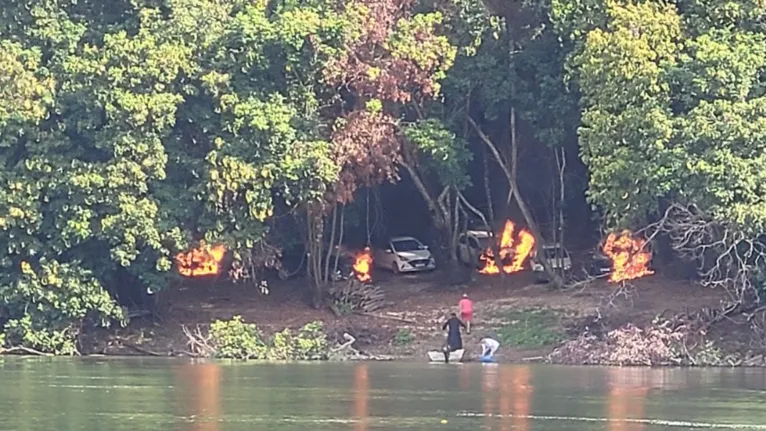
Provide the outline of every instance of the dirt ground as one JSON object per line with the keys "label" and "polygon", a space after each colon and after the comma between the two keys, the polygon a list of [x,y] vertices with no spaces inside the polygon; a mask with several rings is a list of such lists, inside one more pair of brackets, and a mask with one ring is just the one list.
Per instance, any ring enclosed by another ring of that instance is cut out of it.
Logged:
{"label": "dirt ground", "polygon": [[[657,273],[636,281],[621,291],[619,286],[601,280],[565,291],[554,291],[541,284],[535,284],[533,274],[528,271],[502,277],[474,274],[463,284],[444,283],[445,274],[438,272],[412,275],[375,274],[375,283],[383,287],[386,297],[393,305],[377,312],[378,317],[355,315],[337,317],[328,309],[316,310],[308,306],[306,278],[271,284],[269,295],[263,295],[256,287],[232,285],[212,280],[194,280],[164,293],[161,320],[134,319],[129,327],[116,332],[107,344],[93,349],[106,354],[148,354],[169,355],[183,353],[187,341],[180,326],[206,325],[217,319],[228,319],[239,314],[246,322],[255,323],[267,335],[285,328],[297,328],[310,321],[321,320],[333,340],[341,338],[343,332],[349,332],[357,338],[355,346],[365,353],[426,361],[426,351],[438,349],[446,338],[441,326],[450,312],[457,311],[457,303],[464,292],[474,301],[474,325],[470,334],[464,334],[463,339],[468,357],[476,357],[480,351],[479,341],[483,336],[515,323],[502,320],[503,313],[514,310],[535,309],[554,310],[561,317],[562,332],[567,324],[587,321],[588,317],[608,321],[611,328],[625,323],[644,324],[662,312],[679,312],[717,306],[721,298],[716,292],[685,281],[670,280]],[[557,346],[525,350],[502,346],[497,354],[499,361],[510,362],[539,359]],[[413,335],[405,344],[395,338],[398,331]]]}

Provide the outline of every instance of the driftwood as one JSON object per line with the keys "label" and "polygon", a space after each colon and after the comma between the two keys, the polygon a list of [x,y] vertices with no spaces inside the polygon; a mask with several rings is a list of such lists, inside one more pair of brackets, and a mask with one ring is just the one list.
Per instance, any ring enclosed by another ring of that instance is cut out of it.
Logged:
{"label": "driftwood", "polygon": [[212,357],[216,350],[211,344],[211,335],[205,335],[198,324],[193,332],[183,324],[182,329],[187,338],[187,352],[196,357]]}
{"label": "driftwood", "polygon": [[361,352],[353,347],[352,346],[356,339],[348,333],[344,333],[343,338],[345,342],[331,349],[330,354],[330,358],[333,360],[366,360],[379,361],[392,360],[393,358],[389,357],[369,355],[369,354]]}
{"label": "driftwood", "polygon": [[24,353],[32,355],[41,356],[54,356],[50,353],[47,353],[23,346],[15,346],[8,348],[0,348],[0,355],[10,354],[15,353]]}
{"label": "driftwood", "polygon": [[362,316],[366,316],[381,319],[391,320],[405,323],[414,324],[419,323],[411,319],[399,318],[401,317],[383,315],[375,313],[363,312],[355,312],[353,313]]}
{"label": "driftwood", "polygon": [[336,347],[331,349],[331,353],[337,353],[344,350],[349,350],[355,354],[359,356],[359,351],[353,348],[352,345],[356,340],[353,336],[348,333],[343,333],[343,337],[346,342]]}
{"label": "driftwood", "polygon": [[[356,279],[352,278],[345,282],[337,283],[333,284],[329,290],[329,294],[334,304],[338,305],[341,304],[348,306],[352,311],[371,312],[376,311],[386,306],[385,295],[383,289],[379,286],[360,282]],[[334,314],[337,311],[333,310]]]}
{"label": "driftwood", "polygon": [[147,349],[146,349],[134,344],[123,341],[119,342],[126,347],[130,348],[140,353],[151,356],[165,356],[161,354]]}

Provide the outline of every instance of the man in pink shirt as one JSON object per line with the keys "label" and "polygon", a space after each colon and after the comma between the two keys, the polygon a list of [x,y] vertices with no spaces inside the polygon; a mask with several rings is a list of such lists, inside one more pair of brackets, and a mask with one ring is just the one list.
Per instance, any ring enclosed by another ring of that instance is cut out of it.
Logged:
{"label": "man in pink shirt", "polygon": [[461,320],[465,322],[466,326],[466,332],[470,333],[472,319],[473,317],[473,305],[472,301],[468,297],[468,295],[464,293],[462,298],[459,302],[458,307],[459,305],[460,316]]}

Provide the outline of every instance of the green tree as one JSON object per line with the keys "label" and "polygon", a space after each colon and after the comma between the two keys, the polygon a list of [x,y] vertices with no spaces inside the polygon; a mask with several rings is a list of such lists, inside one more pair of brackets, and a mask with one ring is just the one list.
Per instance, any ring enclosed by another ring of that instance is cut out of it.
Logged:
{"label": "green tree", "polygon": [[589,200],[604,209],[609,225],[637,226],[666,214],[661,225],[675,240],[676,249],[698,259],[706,283],[731,286],[741,302],[752,289],[752,273],[759,270],[762,245],[756,239],[766,229],[766,201],[763,187],[765,123],[761,120],[764,106],[764,31],[760,18],[766,10],[756,2],[715,1],[711,2],[685,1],[674,4],[609,0],[595,3],[597,7],[574,9],[560,1],[556,10],[557,26],[579,43],[571,59],[572,72],[581,89],[583,114],[580,138],[582,156],[590,171]]}
{"label": "green tree", "polygon": [[269,3],[240,1],[166,0],[159,7],[151,2],[80,3],[30,0],[10,2],[0,16],[0,67],[2,74],[0,121],[0,158],[6,167],[0,177],[0,243],[7,251],[2,263],[0,321],[6,325],[6,342],[51,351],[71,353],[83,324],[125,321],[125,312],[114,303],[118,284],[127,285],[130,294],[167,287],[174,254],[198,239],[225,244],[238,260],[253,260],[252,250],[265,239],[274,211],[304,201],[320,199],[336,183],[339,169],[330,140],[329,123],[320,106],[330,90],[323,82],[323,65],[349,37],[349,13],[322,1]]}

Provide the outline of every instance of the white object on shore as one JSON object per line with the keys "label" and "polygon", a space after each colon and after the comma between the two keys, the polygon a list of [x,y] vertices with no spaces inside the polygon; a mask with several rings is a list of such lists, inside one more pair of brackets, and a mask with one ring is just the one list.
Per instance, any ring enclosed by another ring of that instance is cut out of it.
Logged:
{"label": "white object on shore", "polygon": [[[449,362],[461,362],[464,355],[465,351],[464,349],[460,349],[450,352],[449,357]],[[431,362],[444,362],[444,353],[441,351],[428,351],[427,353],[429,358]]]}
{"label": "white object on shore", "polygon": [[490,337],[486,337],[481,340],[480,344],[482,348],[481,358],[486,356],[490,357],[494,356],[500,345],[498,341]]}

